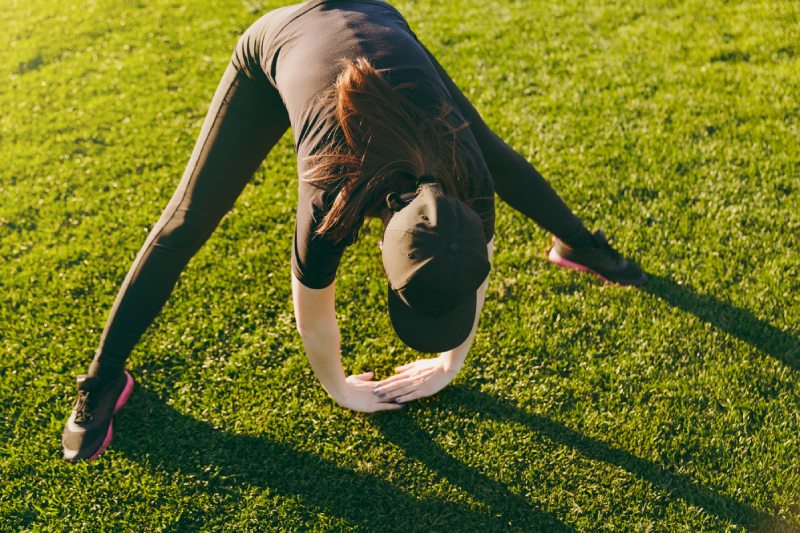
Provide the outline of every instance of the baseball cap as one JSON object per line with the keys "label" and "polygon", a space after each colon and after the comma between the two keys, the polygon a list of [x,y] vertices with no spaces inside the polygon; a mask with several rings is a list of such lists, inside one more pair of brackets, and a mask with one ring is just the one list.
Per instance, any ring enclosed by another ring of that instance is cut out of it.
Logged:
{"label": "baseball cap", "polygon": [[391,322],[398,336],[412,349],[429,353],[442,352],[459,346],[468,336],[474,323],[477,299],[477,291],[490,271],[487,248],[480,218],[471,208],[461,201],[444,193],[440,184],[433,182],[431,177],[422,177],[418,183],[415,197],[404,206],[393,206],[391,194],[387,201],[394,212],[385,228],[382,247],[383,267],[388,279],[388,306]]}

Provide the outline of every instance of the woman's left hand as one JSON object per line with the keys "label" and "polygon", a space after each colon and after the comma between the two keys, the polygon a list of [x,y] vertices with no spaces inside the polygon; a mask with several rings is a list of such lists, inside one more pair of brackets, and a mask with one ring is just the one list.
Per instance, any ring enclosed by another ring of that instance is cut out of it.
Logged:
{"label": "woman's left hand", "polygon": [[373,393],[378,395],[384,402],[393,400],[398,403],[404,403],[424,397],[433,395],[445,387],[453,378],[455,374],[445,369],[441,357],[426,359],[421,359],[396,368],[397,373],[390,377],[377,383]]}

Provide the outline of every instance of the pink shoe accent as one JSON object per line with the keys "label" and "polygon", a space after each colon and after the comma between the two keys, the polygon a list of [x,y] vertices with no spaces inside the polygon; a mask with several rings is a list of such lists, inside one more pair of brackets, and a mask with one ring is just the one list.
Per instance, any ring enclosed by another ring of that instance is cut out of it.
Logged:
{"label": "pink shoe accent", "polygon": [[568,268],[592,274],[599,278],[602,281],[606,283],[613,283],[598,273],[585,266],[568,260],[560,256],[554,247],[552,247],[549,252],[548,259],[551,262],[563,268]]}
{"label": "pink shoe accent", "polygon": [[109,445],[112,439],[113,435],[113,420],[109,423],[109,427],[107,433],[101,446],[94,454],[87,459],[87,461],[91,461],[95,459],[101,455]]}
{"label": "pink shoe accent", "polygon": [[[131,375],[125,370],[126,383],[115,405],[113,413],[115,413],[122,408],[129,398],[134,387],[134,381]],[[86,460],[89,461],[94,460],[102,454],[111,442],[113,434],[113,418],[112,418],[106,435],[100,448],[90,457]]]}

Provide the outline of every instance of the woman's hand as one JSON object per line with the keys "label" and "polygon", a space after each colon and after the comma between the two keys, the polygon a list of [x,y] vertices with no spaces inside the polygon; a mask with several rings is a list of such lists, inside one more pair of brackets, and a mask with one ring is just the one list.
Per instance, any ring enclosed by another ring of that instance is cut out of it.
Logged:
{"label": "woman's hand", "polygon": [[445,368],[445,362],[442,357],[427,359],[421,359],[396,368],[396,374],[375,384],[373,394],[384,402],[396,402],[401,404],[424,397],[433,395],[445,387],[456,374]]}
{"label": "woman's hand", "polygon": [[348,376],[345,380],[344,392],[341,398],[335,398],[338,403],[344,407],[361,412],[371,412],[400,409],[402,405],[395,403],[392,399],[381,398],[377,395],[373,393],[375,386],[375,382],[371,380],[375,377],[373,372],[368,372],[360,374]]}

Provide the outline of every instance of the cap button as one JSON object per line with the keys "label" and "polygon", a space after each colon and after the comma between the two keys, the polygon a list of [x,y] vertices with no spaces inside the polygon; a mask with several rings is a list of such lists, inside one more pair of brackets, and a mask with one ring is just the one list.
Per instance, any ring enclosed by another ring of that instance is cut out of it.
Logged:
{"label": "cap button", "polygon": [[453,242],[449,244],[449,250],[454,253],[459,251],[460,247],[459,247],[458,243]]}

